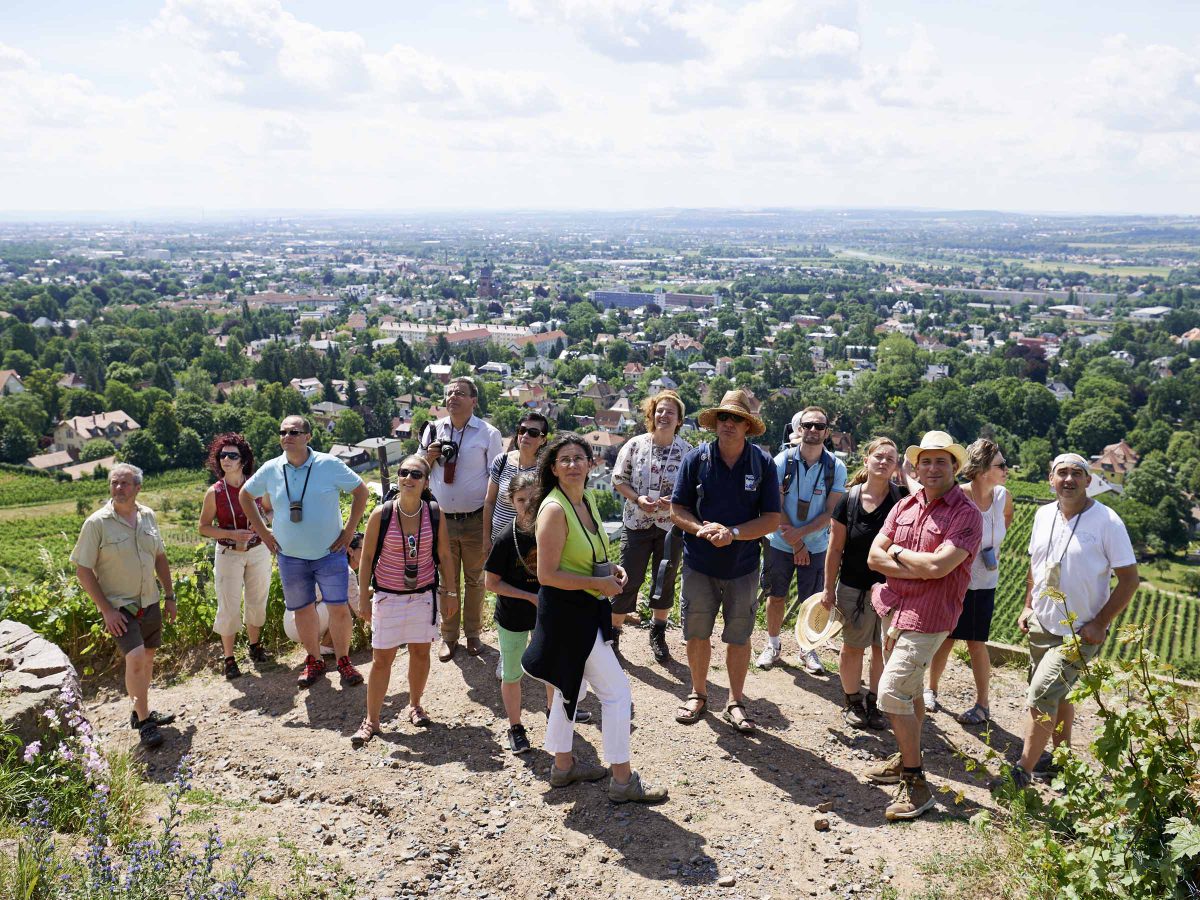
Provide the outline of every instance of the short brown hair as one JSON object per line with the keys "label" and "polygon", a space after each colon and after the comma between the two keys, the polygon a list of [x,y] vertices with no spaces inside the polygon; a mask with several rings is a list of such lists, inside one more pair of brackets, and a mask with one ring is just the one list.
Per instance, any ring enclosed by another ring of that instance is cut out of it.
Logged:
{"label": "short brown hair", "polygon": [[643,412],[646,431],[650,432],[654,430],[653,418],[655,408],[661,400],[668,400],[676,404],[679,415],[679,421],[674,431],[678,433],[683,423],[685,412],[684,404],[676,392],[671,390],[663,390],[645,399],[641,405],[641,411]]}
{"label": "short brown hair", "polygon": [[478,398],[478,389],[473,379],[467,376],[458,376],[449,380],[446,385],[447,388],[455,384],[462,384],[467,386],[470,394],[474,398]]}

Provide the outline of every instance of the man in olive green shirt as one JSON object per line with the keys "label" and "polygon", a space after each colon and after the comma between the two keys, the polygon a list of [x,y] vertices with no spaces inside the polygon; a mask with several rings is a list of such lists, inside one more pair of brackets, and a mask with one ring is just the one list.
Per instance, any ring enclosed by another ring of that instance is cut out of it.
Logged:
{"label": "man in olive green shirt", "polygon": [[[151,749],[164,742],[158,727],[174,720],[173,714],[164,716],[149,710],[148,693],[152,678],[155,652],[161,643],[163,617],[174,622],[176,607],[169,565],[153,511],[135,501],[142,485],[142,470],[124,462],[113,467],[109,477],[110,501],[86,519],[70,558],[76,566],[77,577],[103,617],[106,630],[111,634],[124,658],[126,689],[135,706],[129,722],[139,730],[140,743]],[[165,591],[161,606],[157,579]]]}

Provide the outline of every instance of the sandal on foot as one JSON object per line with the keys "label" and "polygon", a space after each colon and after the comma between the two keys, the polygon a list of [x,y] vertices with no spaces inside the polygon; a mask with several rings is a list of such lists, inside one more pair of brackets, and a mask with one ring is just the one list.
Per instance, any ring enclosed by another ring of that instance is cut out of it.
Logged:
{"label": "sandal on foot", "polygon": [[[694,691],[689,693],[684,703],[679,706],[675,717],[676,721],[682,724],[694,724],[702,718],[707,708],[707,696]],[[699,705],[693,709],[687,705],[694,701],[699,701]]]}
{"label": "sandal on foot", "polygon": [[412,725],[422,728],[426,728],[432,725],[432,720],[420,706],[413,706],[409,712],[409,719]]}
{"label": "sandal on foot", "polygon": [[748,735],[756,732],[757,728],[756,723],[747,715],[744,705],[740,702],[735,702],[727,705],[723,713],[722,718],[740,733]]}
{"label": "sandal on foot", "polygon": [[369,719],[364,719],[358,730],[351,738],[352,747],[356,748],[360,748],[370,741],[373,737],[382,734],[381,728],[371,723]]}
{"label": "sandal on foot", "polygon": [[973,707],[965,712],[960,714],[956,717],[956,721],[963,725],[983,725],[991,720],[989,708],[976,703]]}

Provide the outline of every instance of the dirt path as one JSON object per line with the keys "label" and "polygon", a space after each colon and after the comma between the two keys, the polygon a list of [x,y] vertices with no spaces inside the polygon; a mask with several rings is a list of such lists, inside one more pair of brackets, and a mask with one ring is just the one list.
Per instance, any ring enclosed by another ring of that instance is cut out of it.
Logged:
{"label": "dirt path", "polygon": [[[598,783],[551,791],[545,778],[551,757],[539,748],[545,729],[542,686],[525,681],[525,719],[535,750],[515,758],[501,744],[504,729],[493,646],[477,659],[461,653],[449,664],[435,662],[424,704],[436,723],[425,732],[404,721],[403,653],[398,661],[383,719],[387,733],[362,750],[352,750],[348,738],[363,716],[365,687],[340,690],[336,676],[298,693],[294,667],[247,675],[232,683],[206,673],[152,693],[153,707],[180,715],[163,749],[145,758],[152,781],[167,782],[181,754],[190,753],[195,766],[194,795],[187,821],[198,833],[216,821],[226,839],[262,847],[273,856],[257,873],[280,897],[395,897],[750,898],[906,896],[930,886],[919,867],[940,852],[965,849],[977,839],[966,821],[975,810],[992,806],[987,790],[966,771],[951,747],[981,758],[986,746],[944,714],[932,716],[925,727],[926,767],[935,786],[949,787],[935,810],[916,823],[885,825],[881,814],[890,794],[861,778],[872,761],[895,750],[890,733],[857,732],[842,726],[837,675],[815,679],[792,667],[751,673],[746,690],[761,733],[748,739],[732,732],[714,713],[692,728],[676,724],[672,715],[687,678],[677,629],[669,633],[674,658],[666,668],[653,663],[642,630],[630,629],[623,644],[635,699],[634,764],[650,780],[670,786],[671,800],[657,808],[614,807]],[[1023,693],[1022,672],[997,669],[993,686],[994,745],[1005,751],[1018,735]],[[126,700],[116,694],[97,697],[90,712],[108,743],[133,746]],[[955,711],[970,705],[970,670],[952,658],[943,686],[942,699]],[[599,727],[589,723],[577,729],[577,754],[595,760],[600,744]],[[726,696],[724,671],[713,670],[709,704],[720,711]],[[598,703],[590,696],[582,705],[598,716]],[[828,831],[816,830],[817,817],[828,818]],[[1085,720],[1076,735],[1091,733]]]}

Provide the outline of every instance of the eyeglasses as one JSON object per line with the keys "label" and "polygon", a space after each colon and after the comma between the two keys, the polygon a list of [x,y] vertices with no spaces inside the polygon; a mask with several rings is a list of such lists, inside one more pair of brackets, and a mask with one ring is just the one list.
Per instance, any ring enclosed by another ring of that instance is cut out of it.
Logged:
{"label": "eyeglasses", "polygon": [[279,435],[281,438],[290,436],[295,437],[307,434],[308,432],[295,429],[279,429]]}
{"label": "eyeglasses", "polygon": [[561,457],[556,460],[556,463],[561,466],[573,467],[586,465],[590,461],[584,456],[572,456],[570,457]]}
{"label": "eyeglasses", "polygon": [[1008,465],[1006,461],[1004,462],[998,462],[993,464],[993,467],[1001,469],[1006,470],[1008,469]]}
{"label": "eyeglasses", "polygon": [[537,427],[520,425],[517,429],[517,435],[527,435],[536,438],[544,436],[547,432]]}
{"label": "eyeglasses", "polygon": [[823,430],[827,427],[828,423],[824,422],[802,422],[798,424],[800,428],[806,430]]}
{"label": "eyeglasses", "polygon": [[743,417],[735,413],[723,412],[718,412],[716,416],[718,422],[727,422],[731,421],[740,422],[745,421]]}
{"label": "eyeglasses", "polygon": [[222,452],[218,454],[219,459],[225,460],[225,459],[238,461],[241,457],[239,452],[230,451],[228,452]]}
{"label": "eyeglasses", "polygon": [[461,390],[453,390],[445,392],[446,399],[454,397],[464,397],[468,398],[472,396],[469,392]]}
{"label": "eyeglasses", "polygon": [[419,469],[401,468],[397,470],[397,478],[412,479],[425,479],[425,472]]}

